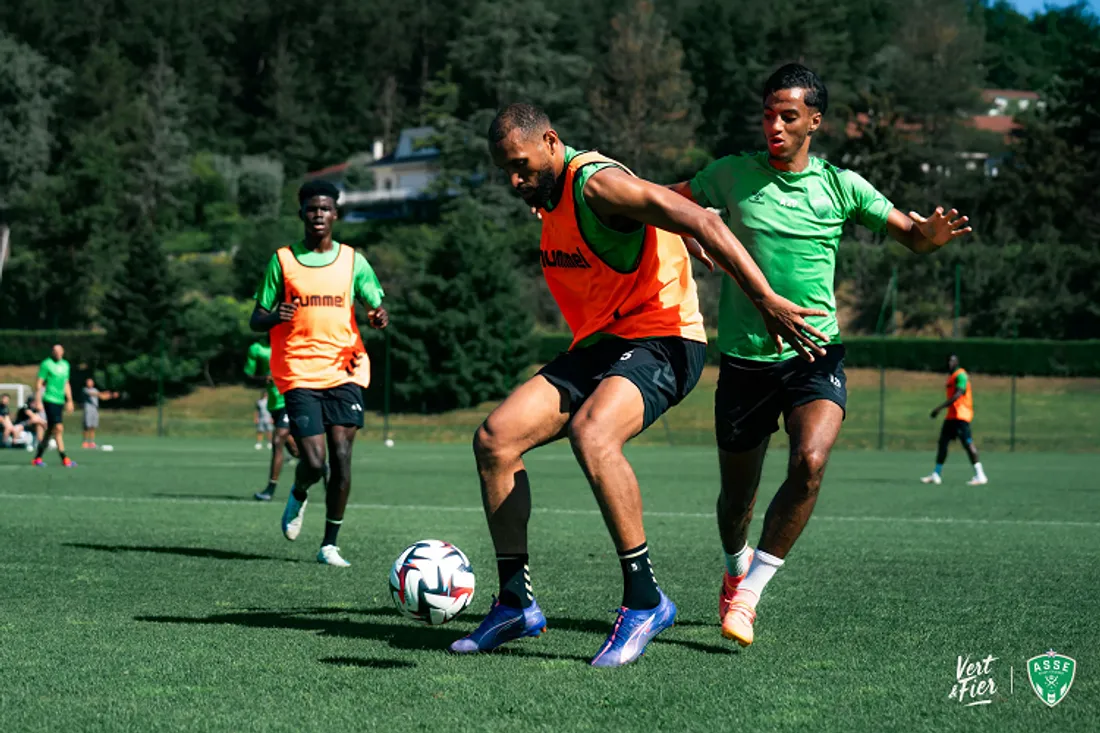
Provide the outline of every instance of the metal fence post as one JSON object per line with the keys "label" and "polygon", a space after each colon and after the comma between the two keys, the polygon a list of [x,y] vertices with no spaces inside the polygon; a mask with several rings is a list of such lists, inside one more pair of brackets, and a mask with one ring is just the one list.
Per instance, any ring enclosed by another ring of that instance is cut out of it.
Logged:
{"label": "metal fence post", "polygon": [[164,437],[163,412],[164,414],[164,386],[165,350],[164,329],[162,322],[158,338],[159,344],[157,366],[157,437]]}
{"label": "metal fence post", "polygon": [[1016,412],[1017,390],[1017,374],[1018,370],[1017,359],[1017,348],[1018,326],[1014,325],[1014,329],[1013,340],[1011,350],[1011,363],[1012,367],[1011,386],[1010,417],[1010,452],[1014,452],[1016,440]]}
{"label": "metal fence post", "polygon": [[384,441],[390,440],[390,411],[391,389],[391,346],[390,331],[387,329],[383,331],[384,335],[384,374],[383,435]]}

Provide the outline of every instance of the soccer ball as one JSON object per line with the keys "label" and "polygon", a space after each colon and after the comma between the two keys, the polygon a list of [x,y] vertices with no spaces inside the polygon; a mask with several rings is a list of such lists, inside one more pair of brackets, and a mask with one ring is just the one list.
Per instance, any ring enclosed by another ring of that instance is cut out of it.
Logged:
{"label": "soccer ball", "polygon": [[442,625],[458,616],[472,601],[475,588],[475,579],[472,566],[466,556],[456,547],[446,542],[428,539],[417,542],[405,549],[394,562],[389,581],[391,593],[396,607],[404,616],[429,625]]}

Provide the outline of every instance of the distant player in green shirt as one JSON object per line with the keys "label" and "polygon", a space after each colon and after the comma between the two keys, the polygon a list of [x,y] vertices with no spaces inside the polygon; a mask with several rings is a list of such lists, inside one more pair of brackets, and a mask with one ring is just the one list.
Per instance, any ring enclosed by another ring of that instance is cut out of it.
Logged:
{"label": "distant player in green shirt", "polygon": [[33,462],[33,466],[45,466],[42,457],[49,445],[49,439],[54,438],[64,467],[72,467],[76,465],[65,453],[63,434],[64,430],[63,419],[64,412],[73,413],[74,407],[70,382],[70,363],[64,359],[64,349],[59,343],[52,347],[51,356],[41,362],[36,383],[35,406],[46,413],[47,434],[40,442]]}
{"label": "distant player in green shirt", "polygon": [[275,385],[270,373],[270,365],[271,349],[269,343],[257,342],[251,345],[248,351],[244,371],[247,376],[264,383],[267,395],[267,408],[272,417],[274,429],[271,445],[272,453],[270,465],[269,481],[265,489],[254,494],[254,499],[262,501],[270,501],[276,490],[284,459],[284,445],[294,458],[298,456],[297,446],[290,432],[290,424],[285,407],[285,399]]}
{"label": "distant player in green shirt", "polygon": [[[885,232],[917,254],[929,253],[971,231],[965,216],[939,208],[927,219],[915,213],[903,214],[861,176],[808,155],[813,133],[820,127],[828,102],[827,88],[812,71],[796,63],[778,69],[764,84],[762,124],[767,151],[719,158],[689,181],[672,186],[677,192],[703,206],[727,210],[727,224],[751,254],[777,293],[801,306],[825,310],[826,317],[807,319],[829,338],[825,356],[809,360],[794,358],[801,347],[779,344],[766,329],[754,306],[730,278],[723,279],[719,320],[720,377],[716,394],[715,415],[721,474],[718,522],[727,565],[720,596],[722,634],[746,647],[752,643],[757,604],[764,589],[807,524],[816,501],[827,462],[845,414],[846,384],[836,313],[834,278],[836,255],[845,222],[852,221],[878,232]],[[771,434],[777,431],[780,413],[791,441],[787,477],[769,506],[756,552],[746,544],[763,463]],[[698,245],[687,242],[692,253],[706,261]]]}

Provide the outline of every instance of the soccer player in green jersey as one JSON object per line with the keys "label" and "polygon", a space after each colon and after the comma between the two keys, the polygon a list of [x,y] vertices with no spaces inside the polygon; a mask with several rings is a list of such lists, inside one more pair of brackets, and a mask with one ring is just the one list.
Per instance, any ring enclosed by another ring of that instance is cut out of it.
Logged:
{"label": "soccer player in green jersey", "polygon": [[284,446],[296,459],[298,455],[297,445],[290,433],[290,424],[285,407],[285,399],[275,385],[270,373],[271,346],[267,343],[257,342],[250,346],[245,363],[244,372],[247,376],[264,382],[267,395],[267,406],[272,418],[274,429],[271,445],[272,451],[268,483],[265,489],[252,495],[257,501],[270,501],[275,493],[284,460]]}
{"label": "soccer player in green jersey", "polygon": [[[829,101],[826,87],[812,71],[796,63],[779,68],[764,84],[762,125],[767,151],[719,158],[689,181],[671,187],[702,206],[726,209],[728,226],[746,247],[778,294],[802,306],[825,310],[826,317],[807,319],[830,339],[823,358],[800,360],[789,346],[783,347],[768,333],[753,304],[729,278],[723,279],[719,318],[720,377],[716,394],[715,415],[721,479],[717,510],[720,535],[727,561],[719,602],[723,635],[745,646],[752,643],[757,604],[764,589],[807,524],[816,501],[827,462],[845,414],[846,384],[833,285],[836,255],[845,222],[852,221],[892,237],[917,254],[930,253],[971,231],[965,216],[939,208],[927,219],[915,213],[903,214],[861,176],[808,154],[813,134],[819,129]],[[780,413],[791,441],[787,476],[769,506],[756,551],[746,544],[764,460],[771,434],[777,431]],[[691,252],[705,261],[700,248],[689,241]]]}
{"label": "soccer player in green jersey", "polygon": [[46,415],[47,429],[46,434],[39,444],[33,462],[34,466],[44,466],[43,455],[49,445],[49,439],[53,437],[62,460],[62,466],[73,468],[76,464],[65,454],[63,416],[65,412],[72,413],[74,409],[70,380],[70,363],[64,359],[64,348],[59,344],[55,344],[52,348],[50,357],[41,362],[36,384],[35,399],[35,407],[44,411]]}

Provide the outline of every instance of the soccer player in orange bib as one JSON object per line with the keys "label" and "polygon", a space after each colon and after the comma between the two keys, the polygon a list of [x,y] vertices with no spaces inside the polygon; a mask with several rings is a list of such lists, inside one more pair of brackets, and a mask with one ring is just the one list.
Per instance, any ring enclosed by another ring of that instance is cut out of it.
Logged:
{"label": "soccer player in orange bib", "polygon": [[951,441],[957,438],[965,449],[973,467],[974,475],[967,483],[972,486],[988,484],[988,479],[981,464],[971,431],[971,424],[974,414],[972,389],[969,376],[965,370],[960,367],[958,357],[953,354],[948,357],[947,367],[949,374],[946,383],[946,400],[931,411],[930,416],[934,420],[942,410],[946,410],[946,415],[940,433],[935,467],[933,473],[920,479],[924,484],[942,484],[942,471]]}
{"label": "soccer player in orange bib", "polygon": [[355,319],[354,301],[357,297],[369,307],[368,322],[378,330],[388,325],[388,315],[381,304],[384,293],[368,261],[352,248],[332,240],[332,228],[337,216],[338,190],[330,183],[315,180],[299,188],[300,216],[304,223],[304,240],[279,249],[272,257],[257,294],[250,325],[255,332],[269,331],[271,346],[270,373],[279,392],[283,394],[291,431],[300,450],[300,460],[281,523],[285,538],[295,540],[300,532],[307,503],[307,490],[325,477],[326,449],[331,456],[326,484],[326,520],[324,536],[317,559],[321,564],[348,567],[336,543],[349,495],[352,451],[357,430],[363,426],[362,390],[370,384],[370,367]]}
{"label": "soccer player in orange bib", "polygon": [[533,448],[567,437],[590,484],[618,552],[625,584],[618,619],[591,664],[601,667],[621,666],[639,658],[650,639],[674,623],[676,607],[655,582],[647,547],[638,482],[621,449],[696,385],[705,362],[706,340],[687,248],[679,233],[691,233],[713,259],[727,270],[752,299],[770,332],[791,342],[801,353],[825,353],[813,342],[828,340],[803,319],[824,312],[800,307],[776,295],[750,257],[719,217],[668,190],[635,177],[619,163],[595,152],[579,152],[563,144],[544,112],[531,105],[515,103],[498,113],[487,134],[493,159],[525,202],[542,213],[540,256],[545,279],[574,336],[570,348],[523,385],[492,412],[476,433],[474,447],[485,511],[497,556],[500,594],[478,629],[450,646],[456,654],[489,651],[508,641],[542,633],[547,622],[533,596],[528,569],[527,526],[531,510],[531,492],[522,456]]}

